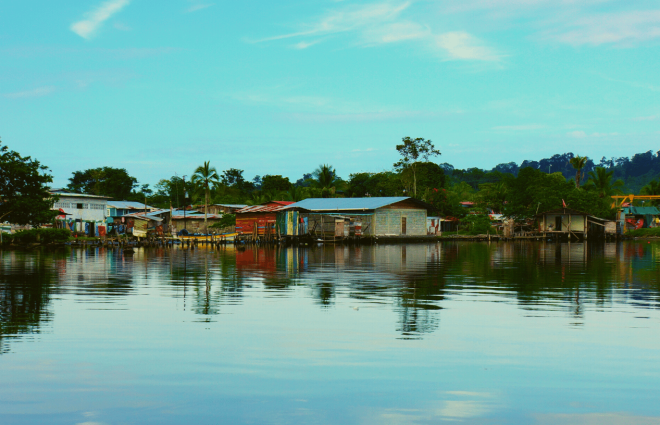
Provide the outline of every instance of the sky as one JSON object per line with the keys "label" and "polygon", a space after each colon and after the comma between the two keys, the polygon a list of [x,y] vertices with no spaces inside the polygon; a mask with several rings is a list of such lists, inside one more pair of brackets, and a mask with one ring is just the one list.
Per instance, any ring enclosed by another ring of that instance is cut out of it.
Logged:
{"label": "sky", "polygon": [[406,136],[430,139],[443,155],[434,160],[459,167],[491,168],[502,162],[534,160],[569,151],[594,158],[627,156],[660,148],[660,2],[641,0],[410,0],[406,1],[294,0],[267,1],[171,0],[69,0],[63,3],[46,0],[0,1],[0,139],[11,149],[36,158],[51,169],[55,187],[65,186],[73,171],[104,166],[125,168],[143,184],[178,175],[189,175],[206,160],[219,171],[238,167],[249,180],[255,175],[280,174],[294,181],[323,163],[331,164],[342,178],[356,172],[377,172],[391,169],[398,156],[395,146]]}

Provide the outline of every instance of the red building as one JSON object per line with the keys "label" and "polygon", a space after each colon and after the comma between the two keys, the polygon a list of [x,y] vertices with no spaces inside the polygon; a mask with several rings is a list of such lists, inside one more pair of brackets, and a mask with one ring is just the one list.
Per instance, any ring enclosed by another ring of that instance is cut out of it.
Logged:
{"label": "red building", "polygon": [[236,232],[241,234],[259,236],[270,235],[274,235],[276,231],[275,229],[277,212],[294,203],[289,201],[271,201],[261,205],[249,206],[236,211]]}

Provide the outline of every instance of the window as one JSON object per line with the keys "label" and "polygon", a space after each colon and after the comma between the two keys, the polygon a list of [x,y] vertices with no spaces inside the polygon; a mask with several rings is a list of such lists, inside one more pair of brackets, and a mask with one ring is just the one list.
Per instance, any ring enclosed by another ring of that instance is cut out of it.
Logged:
{"label": "window", "polygon": [[75,208],[79,209],[83,209],[83,205],[84,204],[80,203],[75,204],[78,206]]}

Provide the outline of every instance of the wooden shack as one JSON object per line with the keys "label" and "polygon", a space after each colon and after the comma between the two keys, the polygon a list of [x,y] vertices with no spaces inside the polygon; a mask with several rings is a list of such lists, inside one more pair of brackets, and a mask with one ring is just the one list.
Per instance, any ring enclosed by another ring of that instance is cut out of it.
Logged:
{"label": "wooden shack", "polygon": [[545,235],[549,235],[573,237],[580,239],[585,239],[590,235],[597,238],[615,235],[617,232],[616,222],[592,216],[585,212],[569,208],[559,208],[537,215],[538,225],[538,231]]}
{"label": "wooden shack", "polygon": [[260,205],[248,206],[236,211],[236,232],[243,235],[251,235],[255,237],[268,236],[273,236],[277,235],[277,230],[276,226],[277,220],[277,212],[294,203],[289,201],[271,201]]}

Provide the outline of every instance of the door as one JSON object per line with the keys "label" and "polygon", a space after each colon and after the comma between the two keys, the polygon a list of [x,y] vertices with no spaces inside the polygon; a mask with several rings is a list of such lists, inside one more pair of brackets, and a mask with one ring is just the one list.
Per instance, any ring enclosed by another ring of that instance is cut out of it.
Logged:
{"label": "door", "polygon": [[562,231],[562,216],[556,216],[555,219],[555,230],[558,231]]}
{"label": "door", "polygon": [[344,222],[343,220],[339,221],[338,219],[335,223],[335,237],[343,237],[344,235]]}
{"label": "door", "polygon": [[407,217],[402,217],[401,220],[401,233],[402,235],[406,235],[407,233]]}

